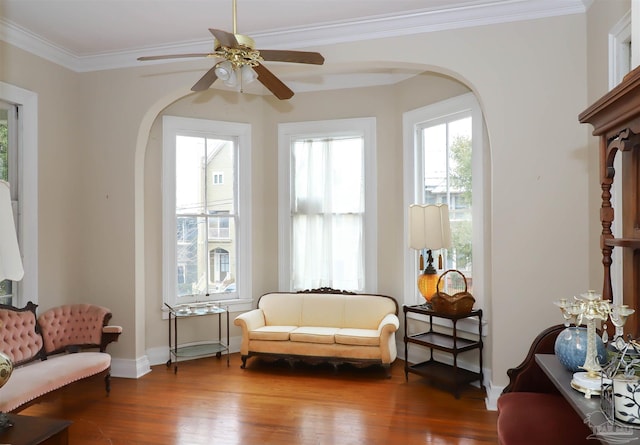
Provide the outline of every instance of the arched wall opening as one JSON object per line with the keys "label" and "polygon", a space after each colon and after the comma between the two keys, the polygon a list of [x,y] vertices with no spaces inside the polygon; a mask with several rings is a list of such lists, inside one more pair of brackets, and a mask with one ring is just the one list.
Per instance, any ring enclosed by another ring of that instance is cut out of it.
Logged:
{"label": "arched wall opening", "polygon": [[[386,253],[379,260],[378,291],[398,297],[402,305],[405,244],[402,224],[397,221],[403,214],[402,113],[462,94],[473,92],[482,107],[482,99],[462,76],[441,68],[414,64],[405,68],[419,72],[395,84],[315,92],[298,93],[288,104],[268,96],[256,96],[212,89],[198,94],[186,93],[183,89],[174,91],[157,100],[146,112],[139,126],[135,157],[135,287],[136,357],[144,357],[142,368],[167,361],[163,354],[167,347],[166,324],[159,315],[160,302],[151,300],[152,295],[161,300],[161,248],[159,210],[161,189],[158,172],[161,147],[160,121],[163,114],[246,122],[252,123],[253,143],[252,200],[254,228],[253,233],[254,254],[252,261],[254,298],[277,287],[277,220],[277,124],[283,122],[374,116],[377,122],[378,166],[378,203],[379,251]],[[233,352],[235,334],[232,328],[231,348]],[[485,149],[489,158],[489,144],[486,140]]]}

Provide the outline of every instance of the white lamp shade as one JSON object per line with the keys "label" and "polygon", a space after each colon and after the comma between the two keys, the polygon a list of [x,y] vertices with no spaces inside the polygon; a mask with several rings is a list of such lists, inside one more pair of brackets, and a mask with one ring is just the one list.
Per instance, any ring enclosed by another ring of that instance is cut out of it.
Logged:
{"label": "white lamp shade", "polygon": [[414,204],[409,206],[409,247],[417,250],[424,249],[428,249],[435,250],[443,248],[447,248],[451,246],[451,236],[449,214],[448,206],[444,204],[440,205],[420,205]]}
{"label": "white lamp shade", "polygon": [[16,231],[11,203],[9,184],[4,181],[0,181],[0,281],[7,279],[17,281],[22,279],[24,272],[17,239]]}

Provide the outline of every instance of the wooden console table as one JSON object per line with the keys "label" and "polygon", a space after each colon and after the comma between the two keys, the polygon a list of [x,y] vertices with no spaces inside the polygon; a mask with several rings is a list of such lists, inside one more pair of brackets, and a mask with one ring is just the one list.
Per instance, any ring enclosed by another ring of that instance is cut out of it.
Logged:
{"label": "wooden console table", "polygon": [[583,394],[573,389],[570,385],[572,377],[572,373],[563,366],[554,354],[536,354],[535,358],[536,362],[564,397],[585,422],[591,427],[594,432],[594,438],[598,438],[602,444],[635,443],[640,437],[640,429],[637,429],[616,424],[609,424],[603,414],[600,408],[600,397],[594,396],[589,399],[585,398]]}
{"label": "wooden console table", "polygon": [[9,427],[0,433],[0,444],[23,445],[66,445],[69,443],[68,438],[68,428],[72,423],[71,421],[12,414],[7,414],[13,426]]}

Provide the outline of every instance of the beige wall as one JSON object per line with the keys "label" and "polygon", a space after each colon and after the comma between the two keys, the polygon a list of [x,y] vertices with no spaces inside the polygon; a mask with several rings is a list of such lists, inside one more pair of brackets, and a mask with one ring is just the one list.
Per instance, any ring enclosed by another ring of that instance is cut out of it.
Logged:
{"label": "beige wall", "polygon": [[[587,28],[601,43],[607,27],[593,24],[591,15],[575,15],[318,48],[329,65],[356,62],[392,63],[447,75],[465,84],[476,94],[485,115],[491,150],[491,244],[488,249],[491,288],[486,296],[491,344],[484,358],[495,385],[506,385],[506,370],[520,362],[535,334],[561,319],[551,301],[582,292],[594,284],[593,272],[598,270],[599,257],[594,258],[592,222],[599,217],[593,203],[595,168],[588,128],[577,123],[577,116],[604,86],[587,84],[587,68],[606,63],[600,49],[591,51],[592,35],[587,46]],[[150,149],[161,135],[153,123],[159,112],[184,95],[209,63],[202,61],[76,74],[2,44],[0,80],[37,92],[40,100],[40,304],[45,308],[63,301],[96,301],[114,309],[114,322],[122,324],[126,332],[111,351],[116,358],[139,360],[150,347],[166,344],[166,327],[157,316],[160,302],[159,179],[157,150]],[[402,265],[404,248],[402,191],[401,112],[424,105],[442,91],[436,87],[409,88],[409,83],[393,88],[375,88],[296,95],[288,104],[248,95],[225,95],[210,91],[181,100],[172,110],[186,113],[200,109],[214,117],[212,110],[227,120],[253,121],[253,165],[253,283],[255,296],[277,287],[277,267],[272,260],[277,248],[276,189],[277,185],[276,124],[280,122],[371,115],[378,117],[379,268],[378,290],[403,300]],[[614,11],[625,9],[618,3],[597,1],[593,8]]]}

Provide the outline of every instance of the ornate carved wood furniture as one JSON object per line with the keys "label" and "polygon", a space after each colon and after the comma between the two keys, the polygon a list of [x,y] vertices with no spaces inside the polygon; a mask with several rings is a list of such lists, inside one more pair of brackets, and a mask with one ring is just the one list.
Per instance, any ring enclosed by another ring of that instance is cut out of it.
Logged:
{"label": "ornate carved wood furniture", "polygon": [[593,444],[594,440],[588,439],[592,432],[558,390],[535,361],[535,354],[553,354],[555,341],[560,332],[564,329],[564,325],[557,325],[546,329],[535,338],[525,359],[518,367],[507,370],[510,382],[498,400],[498,409],[499,413],[497,425],[499,445],[541,445],[564,445]]}
{"label": "ornate carved wood furniture", "polygon": [[[640,332],[640,178],[640,68],[636,68],[616,87],[580,114],[578,119],[582,123],[590,123],[593,127],[593,135],[600,137],[599,149],[600,163],[600,179],[602,191],[602,201],[600,215],[602,230],[600,241],[604,270],[603,299],[609,300],[613,298],[611,279],[612,253],[614,248],[623,249],[623,303],[637,310],[626,323],[627,331],[636,337]],[[622,223],[622,234],[612,234],[612,224],[615,218],[611,191],[616,173],[613,162],[617,156],[621,157],[622,169],[621,173],[622,197],[616,203],[622,203],[621,219]]]}
{"label": "ornate carved wood furniture", "polygon": [[110,378],[111,356],[105,352],[108,343],[117,340],[123,329],[119,326],[106,326],[112,315],[109,309],[94,305],[86,304],[67,305],[49,309],[36,318],[36,305],[30,302],[22,309],[0,304],[0,351],[9,356],[16,367],[8,382],[0,390],[0,412],[18,412],[47,394],[79,380],[99,375],[104,376],[106,393],[110,392]]}

